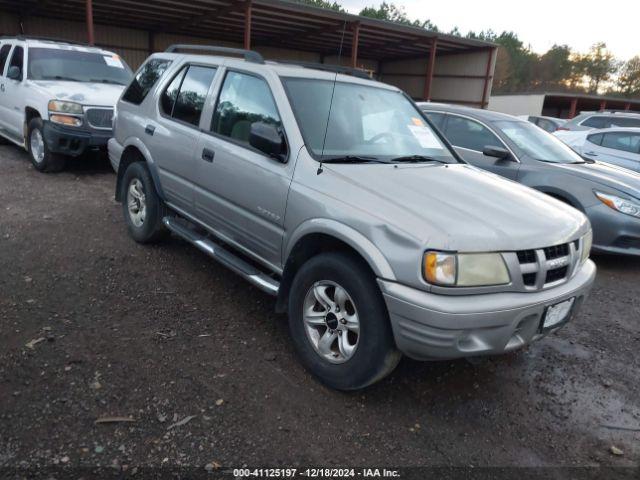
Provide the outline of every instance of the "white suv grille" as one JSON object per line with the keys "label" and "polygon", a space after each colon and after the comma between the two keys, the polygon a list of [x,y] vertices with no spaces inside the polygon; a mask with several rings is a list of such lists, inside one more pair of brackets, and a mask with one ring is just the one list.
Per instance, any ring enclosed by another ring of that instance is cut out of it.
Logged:
{"label": "white suv grille", "polygon": [[93,128],[98,129],[105,129],[112,130],[113,108],[97,108],[87,108],[85,112],[87,121],[89,125]]}

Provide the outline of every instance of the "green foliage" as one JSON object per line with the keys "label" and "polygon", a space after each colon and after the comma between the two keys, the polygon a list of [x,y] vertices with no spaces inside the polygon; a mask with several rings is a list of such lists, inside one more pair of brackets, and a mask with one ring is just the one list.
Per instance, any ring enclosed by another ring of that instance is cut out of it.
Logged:
{"label": "green foliage", "polygon": [[640,96],[640,56],[635,56],[623,64],[620,69],[617,83],[618,91],[625,96]]}
{"label": "green foliage", "polygon": [[341,12],[346,12],[343,8],[339,3],[335,1],[319,0],[296,0],[297,2],[309,5]]}
{"label": "green foliage", "polygon": [[422,21],[420,20],[411,20],[407,15],[403,7],[399,7],[392,3],[388,3],[384,0],[378,8],[372,6],[362,9],[359,14],[361,16],[383,20],[391,21],[397,23],[424,28],[431,31],[438,31],[437,26],[428,19]]}

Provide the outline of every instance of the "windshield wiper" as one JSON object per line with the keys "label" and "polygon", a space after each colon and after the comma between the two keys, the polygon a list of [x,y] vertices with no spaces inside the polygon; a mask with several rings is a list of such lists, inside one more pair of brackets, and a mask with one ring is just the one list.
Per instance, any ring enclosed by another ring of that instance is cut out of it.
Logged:
{"label": "windshield wiper", "polygon": [[422,155],[410,155],[408,156],[402,156],[394,158],[389,161],[392,163],[410,163],[431,162],[436,162],[446,164],[448,164],[448,162],[431,157]]}
{"label": "windshield wiper", "polygon": [[343,156],[339,156],[322,159],[319,162],[329,164],[344,163],[381,163],[385,164],[390,163],[375,157],[362,156],[354,155],[347,155]]}
{"label": "windshield wiper", "polygon": [[90,79],[90,82],[99,82],[107,84],[111,84],[120,85],[124,86],[125,84],[123,83],[107,79]]}
{"label": "windshield wiper", "polygon": [[47,80],[56,79],[54,80],[70,81],[79,82],[83,81],[76,78],[57,75],[56,75],[54,76],[43,76],[42,79]]}

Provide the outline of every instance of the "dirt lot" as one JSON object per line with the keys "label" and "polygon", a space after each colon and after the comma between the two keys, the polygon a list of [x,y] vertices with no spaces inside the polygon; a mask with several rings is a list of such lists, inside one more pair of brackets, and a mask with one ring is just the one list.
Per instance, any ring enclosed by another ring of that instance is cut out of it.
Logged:
{"label": "dirt lot", "polygon": [[[114,176],[104,158],[76,162],[64,173],[48,175],[36,172],[18,147],[1,146],[0,161],[0,466],[100,465],[281,466],[294,464],[368,466],[372,465],[539,466],[611,465],[634,466],[640,465],[640,259],[597,257],[599,271],[596,286],[581,315],[563,330],[521,352],[498,358],[430,364],[404,359],[392,377],[361,393],[338,393],[322,387],[299,365],[289,341],[285,318],[273,313],[274,301],[175,237],[156,247],[138,246],[126,234],[119,205],[113,201]],[[131,423],[95,424],[96,419],[108,416],[131,417]],[[611,446],[621,449],[623,455],[613,455]]]}

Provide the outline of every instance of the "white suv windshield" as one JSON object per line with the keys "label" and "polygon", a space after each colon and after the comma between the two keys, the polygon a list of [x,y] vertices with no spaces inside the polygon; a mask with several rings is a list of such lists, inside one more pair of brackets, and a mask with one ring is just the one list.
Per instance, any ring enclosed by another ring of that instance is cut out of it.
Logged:
{"label": "white suv windshield", "polygon": [[285,87],[308,149],[319,159],[344,156],[371,157],[381,160],[391,160],[403,157],[427,157],[441,162],[456,163],[456,159],[424,120],[421,114],[403,94],[393,90],[343,82],[298,78],[283,78]]}
{"label": "white suv windshield", "polygon": [[554,163],[583,163],[583,160],[572,150],[554,136],[548,133],[528,122],[514,121],[498,121],[493,124],[500,129],[524,154],[536,160]]}
{"label": "white suv windshield", "polygon": [[34,80],[53,80],[87,82],[96,82],[128,85],[132,75],[130,68],[120,57],[114,54],[89,52],[48,48],[28,48],[28,78]]}

